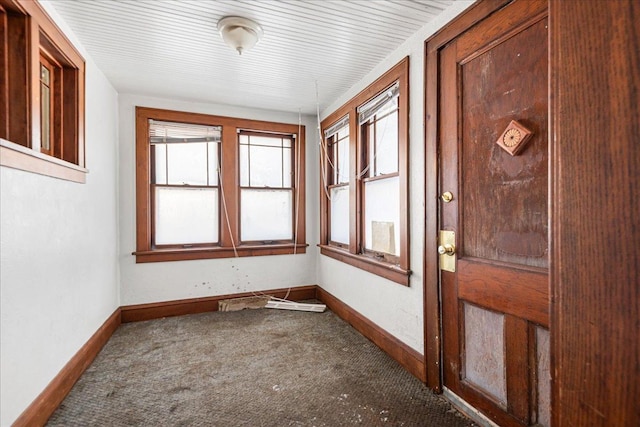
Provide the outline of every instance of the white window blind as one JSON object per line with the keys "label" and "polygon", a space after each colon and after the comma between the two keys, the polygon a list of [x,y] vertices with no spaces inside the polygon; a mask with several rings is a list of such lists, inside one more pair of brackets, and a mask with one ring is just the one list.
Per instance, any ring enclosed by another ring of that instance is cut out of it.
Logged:
{"label": "white window blind", "polygon": [[150,143],[169,143],[192,142],[220,142],[221,138],[221,126],[215,126],[161,121],[153,120],[149,120],[149,131]]}
{"label": "white window blind", "polygon": [[399,82],[397,82],[369,101],[356,109],[357,111],[360,125],[366,122],[372,117],[387,108],[397,108],[399,93]]}
{"label": "white window blind", "polygon": [[347,115],[329,127],[325,129],[324,136],[325,134],[325,138],[329,138],[337,133],[342,130],[342,128],[346,127],[348,132],[349,120],[349,116]]}

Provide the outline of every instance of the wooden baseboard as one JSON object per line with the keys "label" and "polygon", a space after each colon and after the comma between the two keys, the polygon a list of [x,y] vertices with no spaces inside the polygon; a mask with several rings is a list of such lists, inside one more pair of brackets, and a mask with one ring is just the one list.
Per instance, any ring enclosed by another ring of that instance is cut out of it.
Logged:
{"label": "wooden baseboard", "polygon": [[[201,313],[205,312],[218,311],[218,305],[219,301],[232,298],[238,298],[252,296],[255,294],[249,292],[245,293],[217,296],[179,300],[154,303],[124,306],[121,307],[122,323],[141,321],[167,317]],[[294,301],[313,299],[316,297],[316,285],[308,285],[289,289],[286,288],[255,292],[262,294],[267,294],[279,298],[283,298],[289,293],[287,299]]]}
{"label": "wooden baseboard", "polygon": [[426,373],[424,360],[424,356],[372,322],[349,306],[328,292],[318,286],[316,289],[316,299],[327,305],[328,308],[384,351],[408,371],[422,382],[426,382]]}
{"label": "wooden baseboard", "polygon": [[73,386],[83,373],[87,369],[121,323],[121,315],[119,307],[91,337],[69,361],[32,403],[23,412],[11,426],[16,427],[23,427],[44,426],[49,418],[68,394]]}
{"label": "wooden baseboard", "polygon": [[[44,426],[49,418],[68,394],[73,386],[97,355],[121,323],[148,320],[165,317],[199,313],[218,310],[218,302],[225,299],[253,296],[253,292],[237,294],[125,306],[118,308],[63,368],[41,393],[14,422],[13,427]],[[317,299],[323,302],[331,310],[388,354],[412,374],[423,382],[426,378],[423,356],[326,291],[316,285],[310,285],[288,289],[284,288],[260,292],[280,298],[288,294],[287,299],[294,301]]]}

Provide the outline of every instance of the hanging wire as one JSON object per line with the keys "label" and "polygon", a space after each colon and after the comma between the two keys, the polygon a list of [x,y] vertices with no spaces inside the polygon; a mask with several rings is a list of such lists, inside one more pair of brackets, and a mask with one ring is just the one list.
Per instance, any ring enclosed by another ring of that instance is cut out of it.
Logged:
{"label": "hanging wire", "polygon": [[226,222],[234,253],[235,258],[239,257],[231,228],[230,223],[226,202],[226,200],[221,172],[221,166],[219,162],[217,170],[219,179],[219,184],[221,191],[224,212],[225,214]]}
{"label": "hanging wire", "polygon": [[[297,242],[299,222],[299,216],[300,188],[299,184],[300,180],[300,149],[301,145],[300,138],[302,128],[301,113],[300,109],[299,114],[298,133],[295,139],[296,158],[295,163],[295,192],[296,202],[294,211],[295,213],[295,223],[293,249],[293,255],[297,255]],[[223,204],[223,209],[225,214],[225,218],[234,253],[234,258],[239,258],[236,245],[234,240],[227,208],[221,172],[221,166],[219,162],[217,169]],[[251,291],[253,296],[267,296],[271,299],[284,302],[291,302],[287,300],[293,287],[289,286],[284,298],[278,298],[260,291]]]}
{"label": "hanging wire", "polygon": [[[301,118],[301,109],[299,109],[298,126],[298,132],[295,139],[296,156],[295,167],[295,184],[296,192],[295,197],[296,197],[294,213],[295,211],[295,223],[293,247],[293,255],[297,254],[298,227],[299,223],[299,206],[300,198],[299,196],[300,188],[299,184],[300,180],[300,154],[302,121]],[[286,302],[290,294],[292,288],[290,286],[287,290],[285,297],[281,299],[270,296],[271,298]]]}

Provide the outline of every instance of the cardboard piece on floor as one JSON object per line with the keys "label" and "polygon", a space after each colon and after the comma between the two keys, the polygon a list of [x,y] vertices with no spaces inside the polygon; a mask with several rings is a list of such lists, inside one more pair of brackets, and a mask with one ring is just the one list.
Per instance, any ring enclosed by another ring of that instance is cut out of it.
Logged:
{"label": "cardboard piece on floor", "polygon": [[265,308],[302,311],[317,312],[324,312],[326,308],[326,305],[322,304],[300,303],[296,302],[272,300],[268,301]]}

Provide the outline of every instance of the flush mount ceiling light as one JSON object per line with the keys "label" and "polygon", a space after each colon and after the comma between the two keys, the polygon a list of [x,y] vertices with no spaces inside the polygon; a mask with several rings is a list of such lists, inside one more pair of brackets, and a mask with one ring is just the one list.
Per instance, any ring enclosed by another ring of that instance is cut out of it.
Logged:
{"label": "flush mount ceiling light", "polygon": [[234,16],[229,16],[221,19],[217,25],[219,31],[223,39],[228,45],[236,50],[241,54],[245,51],[251,49],[261,38],[263,34],[262,28],[258,23],[246,18]]}

